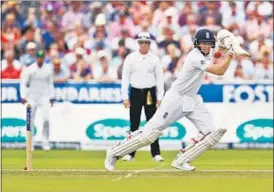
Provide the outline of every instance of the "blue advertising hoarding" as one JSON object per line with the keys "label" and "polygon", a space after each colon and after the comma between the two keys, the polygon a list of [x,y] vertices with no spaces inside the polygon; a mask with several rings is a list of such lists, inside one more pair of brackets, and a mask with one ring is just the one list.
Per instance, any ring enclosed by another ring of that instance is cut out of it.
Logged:
{"label": "blue advertising hoarding", "polygon": [[[204,102],[221,103],[230,103],[247,102],[251,103],[256,102],[273,102],[273,83],[257,83],[247,84],[243,83],[239,84],[219,84],[203,84],[198,93],[203,97]],[[102,104],[121,103],[122,99],[121,92],[121,83],[111,83],[107,84],[97,83],[82,83],[68,82],[70,83],[59,84],[55,84],[55,98],[57,102],[68,101],[77,104]],[[12,82],[6,81],[2,81],[2,97],[1,99],[2,103],[16,103],[20,102],[20,87],[19,82],[14,81]]]}

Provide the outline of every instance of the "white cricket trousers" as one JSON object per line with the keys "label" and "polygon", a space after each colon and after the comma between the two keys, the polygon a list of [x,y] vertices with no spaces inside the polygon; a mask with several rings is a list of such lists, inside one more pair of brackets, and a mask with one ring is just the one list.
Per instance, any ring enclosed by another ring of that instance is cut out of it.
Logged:
{"label": "white cricket trousers", "polygon": [[204,133],[202,134],[206,134],[215,130],[217,130],[213,124],[212,117],[211,115],[203,103],[202,98],[198,95],[193,96],[191,97],[182,95],[173,88],[170,88],[166,93],[159,107],[154,115],[146,125],[145,124],[144,130],[149,129],[155,130],[162,131],[166,128],[171,124],[184,117],[188,118],[195,126],[198,130],[198,131]]}
{"label": "white cricket trousers", "polygon": [[40,109],[40,113],[42,117],[42,144],[45,145],[49,145],[49,117],[50,103],[50,99],[48,98],[45,98],[41,99],[29,99],[29,102],[27,103],[31,104],[32,114],[31,113],[32,121],[32,129],[34,126],[34,122],[37,112],[38,107]]}

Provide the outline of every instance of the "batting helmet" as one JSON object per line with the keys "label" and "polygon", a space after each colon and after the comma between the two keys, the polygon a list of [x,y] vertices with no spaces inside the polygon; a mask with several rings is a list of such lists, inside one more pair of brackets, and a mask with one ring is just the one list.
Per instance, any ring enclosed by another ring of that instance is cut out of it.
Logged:
{"label": "batting helmet", "polygon": [[210,30],[205,28],[200,30],[196,33],[194,40],[194,46],[195,48],[198,47],[199,43],[202,42],[210,42],[212,46],[212,48],[215,48],[215,38],[213,32]]}

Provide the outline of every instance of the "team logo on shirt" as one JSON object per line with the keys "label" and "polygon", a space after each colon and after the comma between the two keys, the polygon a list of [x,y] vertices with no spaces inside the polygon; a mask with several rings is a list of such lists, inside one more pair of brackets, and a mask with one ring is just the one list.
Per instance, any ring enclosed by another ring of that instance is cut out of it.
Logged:
{"label": "team logo on shirt", "polygon": [[164,119],[166,119],[168,115],[167,111],[163,116]]}
{"label": "team logo on shirt", "polygon": [[204,65],[205,63],[205,61],[203,60],[201,60],[201,65]]}

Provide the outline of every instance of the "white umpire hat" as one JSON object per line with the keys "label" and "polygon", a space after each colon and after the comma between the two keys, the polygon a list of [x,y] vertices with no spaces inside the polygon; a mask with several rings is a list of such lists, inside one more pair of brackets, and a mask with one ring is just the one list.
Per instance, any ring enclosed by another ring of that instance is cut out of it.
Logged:
{"label": "white umpire hat", "polygon": [[137,37],[137,42],[140,41],[147,41],[151,42],[153,40],[151,34],[148,32],[140,32]]}
{"label": "white umpire hat", "polygon": [[26,46],[26,50],[35,49],[36,49],[36,43],[32,42],[28,42]]}

